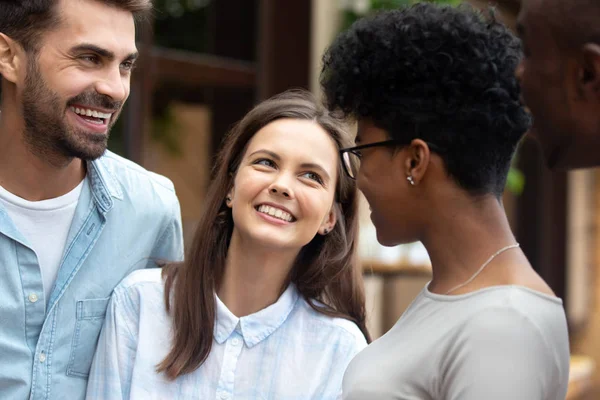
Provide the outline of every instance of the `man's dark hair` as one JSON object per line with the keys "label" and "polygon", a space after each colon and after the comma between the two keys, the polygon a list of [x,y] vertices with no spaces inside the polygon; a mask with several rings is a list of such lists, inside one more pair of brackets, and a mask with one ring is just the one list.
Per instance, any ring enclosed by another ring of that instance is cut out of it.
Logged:
{"label": "man's dark hair", "polygon": [[[59,0],[0,0],[0,33],[3,33],[20,43],[26,51],[30,51],[37,52],[40,35],[60,23],[60,19],[56,12]],[[152,0],[95,0],[124,10],[129,11],[133,14],[135,20],[138,21],[145,18],[152,8]]]}
{"label": "man's dark hair", "polygon": [[383,12],[356,22],[346,31],[340,34],[324,55],[321,82],[329,108],[358,119],[369,119],[378,127],[387,131],[392,138],[406,144],[416,137],[445,149],[441,154],[448,172],[460,186],[474,194],[492,193],[499,197],[503,192],[511,160],[520,139],[530,124],[530,118],[520,102],[520,89],[514,73],[521,56],[521,44],[508,29],[492,17],[486,18],[469,6],[451,7],[422,3],[407,8]]}

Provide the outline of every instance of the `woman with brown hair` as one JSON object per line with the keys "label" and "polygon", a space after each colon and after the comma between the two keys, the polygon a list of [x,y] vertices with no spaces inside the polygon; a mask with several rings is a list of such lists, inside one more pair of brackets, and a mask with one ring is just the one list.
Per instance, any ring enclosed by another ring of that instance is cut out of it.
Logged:
{"label": "woman with brown hair", "polygon": [[88,383],[88,398],[300,399],[335,399],[340,395],[343,372],[354,355],[366,346],[369,336],[365,324],[364,296],[356,252],[358,213],[357,192],[354,182],[341,171],[339,149],[348,146],[349,137],[340,124],[306,92],[295,91],[282,94],[262,103],[249,112],[230,133],[219,155],[195,237],[184,262],[135,272],[116,287],[110,302]]}

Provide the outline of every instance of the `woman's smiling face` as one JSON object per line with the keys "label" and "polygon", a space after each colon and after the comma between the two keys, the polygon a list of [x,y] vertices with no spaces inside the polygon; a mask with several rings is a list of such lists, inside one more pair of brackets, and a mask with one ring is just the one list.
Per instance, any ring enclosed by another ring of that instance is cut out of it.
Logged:
{"label": "woman's smiling face", "polygon": [[333,207],[337,180],[339,159],[337,146],[329,134],[313,120],[280,119],[266,125],[255,134],[248,144],[234,180],[234,185],[229,194],[234,224],[233,236],[238,235],[240,240],[256,242],[257,246],[291,250],[299,250],[313,239],[316,234],[331,230],[336,222]]}

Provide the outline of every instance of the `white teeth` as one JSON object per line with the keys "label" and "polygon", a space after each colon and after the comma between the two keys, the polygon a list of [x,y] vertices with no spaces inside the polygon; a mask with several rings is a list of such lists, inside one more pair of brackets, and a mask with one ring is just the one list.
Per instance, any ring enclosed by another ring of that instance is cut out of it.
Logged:
{"label": "white teeth", "polygon": [[258,211],[262,213],[267,214],[274,217],[285,221],[290,222],[292,221],[292,215],[280,209],[275,208],[267,205],[262,205],[258,207]]}
{"label": "white teeth", "polygon": [[71,111],[72,111],[77,114],[84,116],[89,116],[102,119],[107,119],[111,118],[112,114],[113,113],[105,113],[94,110],[89,109],[85,109],[74,107],[70,107]]}

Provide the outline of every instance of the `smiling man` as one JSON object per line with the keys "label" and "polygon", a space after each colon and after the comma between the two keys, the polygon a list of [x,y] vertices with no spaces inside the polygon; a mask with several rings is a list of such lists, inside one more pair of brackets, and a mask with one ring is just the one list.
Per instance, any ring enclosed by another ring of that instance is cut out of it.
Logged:
{"label": "smiling man", "polygon": [[524,57],[517,70],[526,103],[534,116],[533,134],[541,142],[548,167],[565,168],[600,166],[600,27],[597,22],[600,17],[600,2],[596,0],[523,0],[517,24],[517,29],[524,45]]}
{"label": "smiling man", "polygon": [[129,95],[131,71],[137,57],[134,23],[151,9],[151,0],[0,0],[0,69],[2,88],[0,103],[0,269],[0,391],[2,398],[21,399],[84,398],[89,370],[110,294],[119,281],[133,270],[155,265],[155,260],[181,260],[183,251],[179,204],[171,182],[107,151],[109,133]]}

